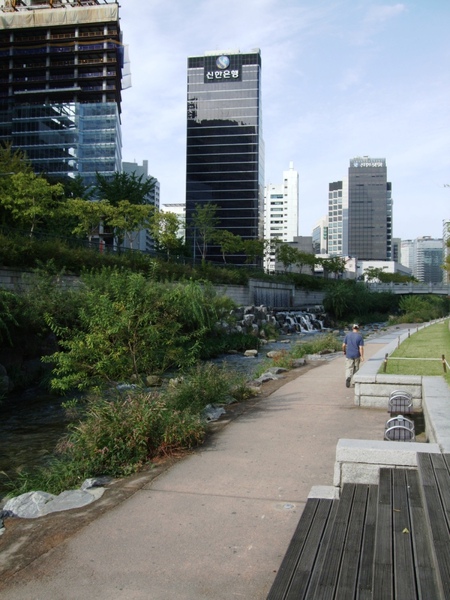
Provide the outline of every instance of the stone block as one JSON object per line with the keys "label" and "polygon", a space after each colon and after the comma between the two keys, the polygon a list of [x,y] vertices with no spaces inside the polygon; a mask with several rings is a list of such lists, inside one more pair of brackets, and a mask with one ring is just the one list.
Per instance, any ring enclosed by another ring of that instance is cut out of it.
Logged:
{"label": "stone block", "polygon": [[308,495],[308,499],[312,498],[325,499],[339,499],[339,488],[332,486],[321,486],[313,486],[310,491]]}
{"label": "stone block", "polygon": [[417,452],[439,453],[441,448],[436,444],[427,444],[415,442],[394,442],[371,440],[360,440],[340,439],[336,449],[336,458],[333,484],[341,488],[344,483],[378,483],[379,469],[383,467],[415,468],[417,464]]}

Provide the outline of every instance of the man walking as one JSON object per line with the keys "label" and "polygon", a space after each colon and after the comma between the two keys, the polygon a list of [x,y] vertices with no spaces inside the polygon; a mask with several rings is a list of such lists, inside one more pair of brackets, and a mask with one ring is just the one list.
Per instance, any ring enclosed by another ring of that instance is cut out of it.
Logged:
{"label": "man walking", "polygon": [[342,347],[344,353],[346,357],[346,387],[349,388],[351,384],[352,376],[359,370],[360,362],[364,360],[364,341],[362,336],[359,332],[359,328],[358,324],[354,324],[350,333],[346,334]]}

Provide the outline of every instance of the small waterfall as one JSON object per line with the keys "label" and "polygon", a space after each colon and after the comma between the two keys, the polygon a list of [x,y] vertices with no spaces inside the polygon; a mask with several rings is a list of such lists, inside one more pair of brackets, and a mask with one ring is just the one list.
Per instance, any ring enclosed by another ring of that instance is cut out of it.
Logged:
{"label": "small waterfall", "polygon": [[291,333],[297,332],[302,333],[310,333],[323,330],[324,328],[323,319],[319,318],[317,314],[306,311],[290,311],[288,312],[280,312],[276,314],[276,319],[282,329]]}

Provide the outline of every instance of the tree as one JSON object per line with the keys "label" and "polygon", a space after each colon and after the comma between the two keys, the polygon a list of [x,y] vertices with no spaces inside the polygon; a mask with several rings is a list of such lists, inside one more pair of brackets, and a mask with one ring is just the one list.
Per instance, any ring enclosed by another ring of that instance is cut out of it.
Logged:
{"label": "tree", "polygon": [[23,227],[28,229],[30,237],[32,237],[36,227],[47,219],[53,217],[59,208],[64,197],[64,190],[61,184],[50,185],[44,177],[27,172],[18,172],[10,177],[9,184],[0,196],[0,203],[4,210],[9,212],[14,222]]}
{"label": "tree", "polygon": [[32,173],[32,168],[30,162],[22,151],[18,150],[13,151],[11,143],[6,143],[0,146],[0,221],[2,225],[11,226],[15,225],[11,210],[4,204],[2,199],[11,193],[12,184],[11,179],[12,175],[19,173]]}
{"label": "tree", "polygon": [[313,271],[315,265],[317,261],[316,257],[314,254],[297,250],[297,258],[295,263],[299,268],[301,274],[304,265],[310,266]]}
{"label": "tree", "polygon": [[333,273],[336,277],[345,272],[346,266],[346,259],[342,257],[334,256],[330,257],[321,259],[321,263],[323,267],[324,271],[324,277],[328,279],[328,273]]}
{"label": "tree", "polygon": [[148,195],[153,190],[156,180],[152,177],[145,178],[141,175],[115,172],[112,176],[105,176],[96,172],[96,182],[93,193],[97,198],[107,200],[113,209],[109,215],[109,225],[114,228],[114,233],[117,238],[119,248],[127,234],[132,243],[137,234],[132,234],[132,223],[136,222],[136,229],[145,228],[151,211],[135,210],[131,207],[144,206],[153,210],[153,206],[148,201]]}
{"label": "tree", "polygon": [[140,230],[150,227],[150,220],[154,210],[154,206],[149,204],[143,205],[133,204],[126,200],[121,200],[114,206],[110,205],[106,222],[114,231],[120,246],[127,236],[130,244],[130,248],[133,248],[134,241]]}
{"label": "tree", "polygon": [[298,249],[286,243],[281,242],[277,246],[275,252],[276,260],[282,263],[286,272],[289,267],[297,263],[298,257]]}
{"label": "tree", "polygon": [[323,301],[323,306],[328,313],[338,319],[342,319],[345,316],[350,314],[354,307],[354,298],[356,287],[353,285],[349,285],[349,282],[343,281],[338,281],[336,284],[329,288]]}
{"label": "tree", "polygon": [[233,233],[227,230],[217,230],[213,237],[213,241],[220,246],[224,263],[226,263],[226,254],[233,254],[239,252],[243,247],[243,241],[241,236],[233,234]]}
{"label": "tree", "polygon": [[127,200],[130,204],[139,205],[147,204],[148,200],[148,195],[153,189],[155,185],[156,179],[152,177],[143,180],[143,175],[138,177],[134,174],[114,172],[113,176],[108,177],[96,172],[96,177],[95,194],[98,198],[107,199],[112,206],[117,206],[120,201]]}
{"label": "tree", "polygon": [[220,220],[216,215],[216,212],[219,206],[209,203],[203,204],[205,205],[196,204],[192,219],[192,224],[194,231],[194,246],[197,246],[201,254],[202,262],[206,260],[207,246],[213,241],[217,226]]}
{"label": "tree", "polygon": [[267,243],[264,239],[247,239],[242,242],[243,249],[247,257],[246,262],[250,264],[256,262],[258,258],[262,259],[264,256]]}
{"label": "tree", "polygon": [[108,221],[111,208],[111,206],[107,200],[94,201],[86,200],[79,198],[69,198],[64,204],[63,210],[68,217],[75,217],[77,223],[71,231],[74,235],[86,236],[91,243],[93,235],[99,235],[101,238],[101,225]]}
{"label": "tree", "polygon": [[0,174],[3,176],[10,175],[21,172],[26,173],[32,173],[32,168],[31,163],[27,158],[24,152],[17,150],[12,150],[12,143],[6,143],[1,145],[0,146]]}
{"label": "tree", "polygon": [[183,247],[183,240],[179,237],[180,223],[179,218],[175,213],[162,211],[157,209],[155,209],[150,221],[150,230],[158,249],[166,253],[168,260],[172,254],[181,251]]}
{"label": "tree", "polygon": [[81,175],[78,174],[74,177],[64,177],[60,178],[50,177],[46,177],[50,183],[61,183],[64,188],[65,198],[80,198],[86,200],[91,199],[94,190],[92,185],[86,185]]}
{"label": "tree", "polygon": [[364,274],[365,278],[368,282],[373,281],[381,281],[381,277],[384,272],[384,268],[368,267],[364,270]]}

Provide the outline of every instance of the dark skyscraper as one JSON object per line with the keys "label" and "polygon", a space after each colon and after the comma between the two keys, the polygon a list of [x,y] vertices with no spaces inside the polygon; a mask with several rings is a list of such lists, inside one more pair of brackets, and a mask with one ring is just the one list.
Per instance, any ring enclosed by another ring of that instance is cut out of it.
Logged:
{"label": "dark skyscraper", "polygon": [[120,112],[124,54],[118,14],[119,6],[116,0],[81,0],[73,1],[29,0],[20,2],[12,0],[0,10],[0,142],[11,142],[13,149],[23,150],[32,163],[34,170],[56,177],[80,175],[86,184],[94,182],[96,172],[106,175],[121,170],[121,149]]}
{"label": "dark skyscraper", "polygon": [[391,183],[387,182],[387,173],[386,162],[384,158],[370,158],[366,156],[351,159],[349,168],[348,187],[348,255],[361,260],[392,260],[392,210]]}
{"label": "dark skyscraper", "polygon": [[[226,230],[247,240],[254,240],[263,237],[264,167],[261,109],[261,58],[259,49],[245,53],[235,52],[223,52],[207,53],[203,56],[188,57],[187,121],[186,219],[186,241],[196,258],[200,256],[198,233],[193,226],[193,214],[196,208],[211,204],[217,206],[218,230]],[[218,260],[223,261],[220,246],[208,243],[206,258],[213,261]],[[227,261],[242,265],[247,258],[242,252],[228,256]]]}

